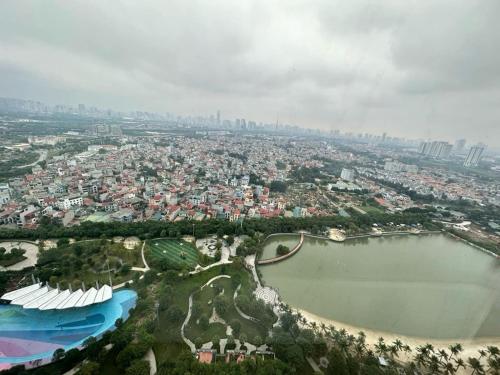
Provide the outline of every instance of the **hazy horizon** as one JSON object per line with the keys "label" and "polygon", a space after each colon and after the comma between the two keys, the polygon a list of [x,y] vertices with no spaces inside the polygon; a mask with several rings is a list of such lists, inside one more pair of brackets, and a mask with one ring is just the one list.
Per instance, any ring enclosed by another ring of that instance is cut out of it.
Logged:
{"label": "hazy horizon", "polygon": [[272,3],[263,1],[169,2],[128,3],[111,1],[6,1],[0,3],[4,20],[0,25],[0,96],[37,100],[50,104],[84,104],[124,111],[137,110],[206,116],[220,110],[224,119],[244,118],[258,122],[295,124],[307,128],[336,129],[358,133],[387,134],[401,137],[452,140],[465,137],[469,143],[483,142],[494,148],[500,147],[500,50],[500,31],[495,18],[500,10],[500,3],[492,0],[476,3],[465,1],[444,1],[437,3],[387,1],[379,4],[359,0],[346,3],[332,1]]}

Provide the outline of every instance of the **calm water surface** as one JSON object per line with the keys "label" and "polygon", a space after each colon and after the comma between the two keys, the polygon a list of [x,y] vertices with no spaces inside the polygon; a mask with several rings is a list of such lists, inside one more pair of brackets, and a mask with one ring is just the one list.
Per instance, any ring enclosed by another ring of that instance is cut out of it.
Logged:
{"label": "calm water surface", "polygon": [[[423,235],[419,236],[397,236],[349,240],[343,243],[307,238],[301,250],[289,259],[279,263],[260,267],[265,284],[278,288],[283,300],[293,306],[301,308],[320,316],[363,328],[390,332],[403,335],[439,339],[449,339],[487,337],[500,337],[500,261],[462,242],[443,235]],[[263,258],[273,257],[281,237],[274,237],[266,243]],[[283,244],[292,247],[298,242],[299,237],[283,236]]]}

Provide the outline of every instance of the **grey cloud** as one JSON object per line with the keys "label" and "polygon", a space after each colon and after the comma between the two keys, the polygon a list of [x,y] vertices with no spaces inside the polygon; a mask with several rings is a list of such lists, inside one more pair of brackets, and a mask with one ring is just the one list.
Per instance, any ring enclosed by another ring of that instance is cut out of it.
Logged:
{"label": "grey cloud", "polygon": [[[300,124],[307,127],[337,128],[353,131],[387,132],[402,136],[425,137],[430,121],[436,121],[436,136],[451,139],[464,136],[476,140],[500,139],[499,131],[493,125],[498,117],[500,74],[500,31],[495,18],[499,14],[500,4],[494,0],[471,2],[467,0],[447,0],[439,2],[393,0],[381,2],[364,0],[342,1],[296,1],[284,2],[254,1],[159,1],[137,2],[119,1],[5,0],[0,3],[0,14],[4,15],[0,28],[0,96],[15,95],[39,100],[85,102],[106,107],[177,112],[183,114],[207,114],[221,108],[224,116],[253,118],[258,121],[280,121]],[[482,133],[469,129],[471,118]],[[430,105],[437,110],[429,113]]]}

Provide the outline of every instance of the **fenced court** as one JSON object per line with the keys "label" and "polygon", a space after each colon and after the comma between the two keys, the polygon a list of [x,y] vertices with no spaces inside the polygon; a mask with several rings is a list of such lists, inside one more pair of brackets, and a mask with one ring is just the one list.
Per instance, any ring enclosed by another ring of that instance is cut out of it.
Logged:
{"label": "fenced court", "polygon": [[189,267],[194,268],[198,262],[198,258],[197,249],[191,244],[182,240],[170,239],[159,239],[148,241],[148,247],[151,253],[152,258],[159,259],[166,259],[170,265],[177,268],[182,268],[185,264]]}

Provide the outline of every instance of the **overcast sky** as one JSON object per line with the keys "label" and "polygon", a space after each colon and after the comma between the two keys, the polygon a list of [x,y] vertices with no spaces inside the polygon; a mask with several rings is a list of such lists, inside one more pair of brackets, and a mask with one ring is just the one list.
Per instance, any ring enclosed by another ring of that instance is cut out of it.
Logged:
{"label": "overcast sky", "polygon": [[358,132],[383,133],[407,137],[453,140],[464,137],[471,142],[482,141],[492,146],[500,145],[500,0],[486,0],[302,1],[186,0],[150,1],[0,0],[0,96],[17,97],[55,103],[73,104],[82,103],[120,110],[145,110],[190,115],[209,115],[220,109],[223,118],[242,117],[256,121],[290,123],[306,127]]}

